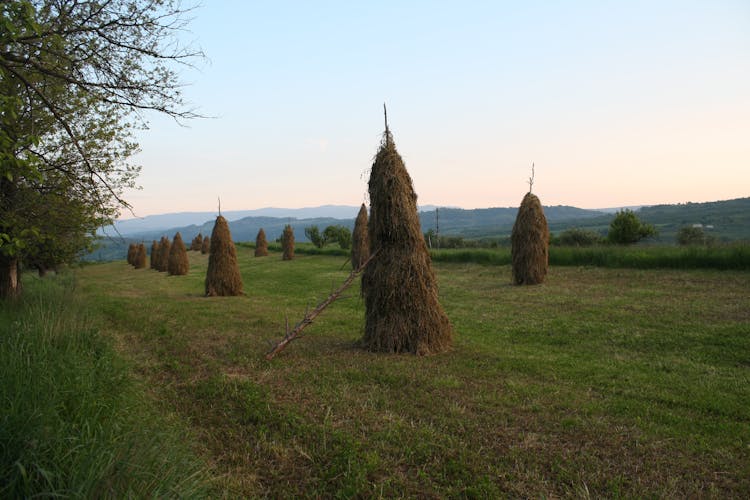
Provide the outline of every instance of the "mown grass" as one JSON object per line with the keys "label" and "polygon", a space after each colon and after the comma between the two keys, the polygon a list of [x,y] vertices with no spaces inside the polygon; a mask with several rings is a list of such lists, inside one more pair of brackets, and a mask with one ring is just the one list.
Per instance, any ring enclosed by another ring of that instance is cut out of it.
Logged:
{"label": "mown grass", "polygon": [[[585,247],[569,247],[551,246],[549,252],[549,263],[553,266],[593,266],[610,268],[657,269],[699,269],[750,270],[750,244],[732,244],[730,245],[677,247],[673,246],[616,246],[612,245]],[[510,247],[502,247],[495,249],[457,249],[431,250],[433,261],[444,262],[470,262],[482,264],[506,265],[511,263]]]}
{"label": "mown grass", "polygon": [[191,269],[186,277],[133,269],[122,262],[89,266],[80,272],[78,292],[97,312],[164,406],[188,422],[217,474],[215,485],[225,496],[324,497],[378,496],[393,497],[603,496],[750,497],[750,273],[707,270],[640,270],[552,266],[547,283],[536,287],[511,287],[509,266],[437,262],[441,300],[457,332],[453,351],[433,357],[372,354],[359,349],[364,310],[356,286],[271,363],[262,356],[283,333],[285,314],[292,324],[348,275],[346,257],[301,255],[284,263],[279,254],[253,259],[251,249],[238,247],[246,297],[202,298],[207,257],[190,251]]}
{"label": "mown grass", "polygon": [[87,307],[74,298],[72,280],[64,276],[39,281],[27,275],[24,298],[20,302],[0,304],[0,488],[1,498],[65,497],[89,498],[161,497],[166,496],[194,497],[205,496],[209,493],[206,463],[199,460],[182,441],[186,429],[168,416],[170,410],[147,398],[113,345],[113,337],[100,334],[93,316],[86,312]]}

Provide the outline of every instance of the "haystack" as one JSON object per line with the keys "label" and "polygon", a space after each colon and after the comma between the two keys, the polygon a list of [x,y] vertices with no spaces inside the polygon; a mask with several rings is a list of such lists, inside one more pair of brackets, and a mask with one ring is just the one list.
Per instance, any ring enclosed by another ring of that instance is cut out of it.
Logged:
{"label": "haystack", "polygon": [[438,299],[436,278],[431,266],[431,260],[420,226],[412,181],[396,148],[391,134],[387,127],[373,164],[369,181],[370,213],[368,232],[371,253],[378,251],[377,255],[363,271],[362,290],[366,308],[363,344],[368,350],[382,352],[405,352],[424,355],[448,350],[452,342],[452,327]]}
{"label": "haystack", "polygon": [[136,248],[135,256],[134,260],[134,264],[133,264],[136,269],[144,269],[146,266],[147,256],[147,252],[144,243],[140,243]]}
{"label": "haystack", "polygon": [[283,231],[281,240],[282,250],[282,260],[292,260],[294,257],[294,249],[295,243],[293,230],[291,225],[286,225]]}
{"label": "haystack", "polygon": [[256,239],[255,253],[255,257],[268,256],[268,244],[265,233],[263,228],[260,228],[257,234]]}
{"label": "haystack", "polygon": [[203,240],[201,248],[201,254],[206,254],[210,252],[210,237],[207,236],[203,238]]}
{"label": "haystack", "polygon": [[548,270],[549,229],[540,201],[537,196],[529,192],[524,197],[519,208],[516,220],[513,227],[511,237],[512,277],[513,283],[517,285],[531,285],[543,283]]}
{"label": "haystack", "polygon": [[155,240],[152,241],[152,242],[150,254],[150,269],[156,269],[157,260],[158,260],[159,243]]}
{"label": "haystack", "polygon": [[131,265],[135,265],[135,258],[137,250],[137,245],[136,247],[135,243],[130,243],[128,247],[127,256],[127,263]]}
{"label": "haystack", "polygon": [[232,240],[227,221],[223,216],[218,215],[210,239],[210,253],[205,284],[205,296],[234,296],[243,294],[243,285],[238,265],[235,246]]}
{"label": "haystack", "polygon": [[166,272],[168,269],[169,256],[171,249],[171,245],[170,241],[167,237],[163,236],[160,241],[160,248],[158,256],[158,265],[157,270],[160,272]]}
{"label": "haystack", "polygon": [[189,262],[186,248],[179,232],[177,232],[174,237],[170,250],[168,261],[168,266],[167,271],[169,275],[186,275],[189,269]]}
{"label": "haystack", "polygon": [[368,259],[369,255],[368,218],[367,209],[363,202],[356,218],[352,238],[351,261],[353,269],[357,269]]}
{"label": "haystack", "polygon": [[190,248],[191,251],[200,251],[202,247],[203,239],[203,237],[201,233],[197,233],[199,234],[192,240]]}

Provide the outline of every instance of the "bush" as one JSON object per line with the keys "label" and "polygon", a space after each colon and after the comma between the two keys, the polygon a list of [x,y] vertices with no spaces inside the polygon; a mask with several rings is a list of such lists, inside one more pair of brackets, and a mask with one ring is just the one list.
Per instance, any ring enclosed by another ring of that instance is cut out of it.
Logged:
{"label": "bush", "polygon": [[617,244],[633,244],[645,238],[655,236],[657,233],[653,225],[642,223],[635,213],[627,208],[621,211],[618,211],[610,224],[609,232],[607,237],[610,242]]}
{"label": "bush", "polygon": [[678,244],[683,246],[696,245],[705,245],[713,243],[715,239],[713,236],[706,234],[702,227],[684,226],[679,229],[676,237]]}
{"label": "bush", "polygon": [[579,247],[592,246],[603,242],[602,236],[598,233],[594,231],[577,228],[571,228],[560,233],[554,241],[556,245],[567,246],[575,246]]}
{"label": "bush", "polygon": [[321,235],[319,228],[315,225],[304,228],[305,236],[318,248],[322,248],[327,242],[325,238],[325,234]]}

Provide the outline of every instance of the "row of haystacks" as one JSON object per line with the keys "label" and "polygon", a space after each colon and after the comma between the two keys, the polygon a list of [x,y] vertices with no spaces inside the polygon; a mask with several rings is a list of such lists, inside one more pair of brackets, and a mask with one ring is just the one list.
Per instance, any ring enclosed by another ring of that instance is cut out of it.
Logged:
{"label": "row of haystacks", "polygon": [[[371,168],[368,189],[371,206],[369,215],[363,203],[356,219],[352,240],[351,260],[353,269],[362,271],[361,289],[365,305],[364,347],[370,351],[424,355],[443,352],[451,348],[453,336],[453,328],[438,298],[438,287],[429,252],[420,225],[417,208],[417,197],[409,175],[387,127]],[[543,282],[547,273],[549,230],[539,199],[530,192],[523,199],[512,233],[512,270],[514,284],[535,284]],[[199,234],[191,243],[191,250],[205,249],[210,242],[208,267],[205,282],[205,296],[234,296],[243,294],[243,284],[239,269],[236,251],[226,219],[218,215],[210,239]],[[168,239],[153,243],[151,264],[153,268],[175,274],[186,273],[188,266],[185,247],[178,233],[171,245]],[[283,260],[294,259],[294,234],[291,225],[286,225],[281,238]],[[260,229],[256,238],[255,257],[268,256],[268,244],[264,230]],[[134,247],[128,254],[128,262],[140,262],[141,248]],[[176,261],[172,265],[172,253]]]}

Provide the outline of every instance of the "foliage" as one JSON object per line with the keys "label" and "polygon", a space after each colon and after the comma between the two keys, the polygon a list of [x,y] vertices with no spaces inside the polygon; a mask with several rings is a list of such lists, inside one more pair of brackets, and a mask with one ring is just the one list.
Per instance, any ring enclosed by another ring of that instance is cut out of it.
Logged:
{"label": "foliage", "polygon": [[714,242],[715,238],[704,231],[703,227],[684,226],[679,229],[676,237],[678,244],[683,246],[692,245],[706,245]]}
{"label": "foliage", "polygon": [[184,439],[191,434],[182,423],[156,408],[143,387],[132,376],[130,367],[115,350],[114,340],[97,327],[97,320],[91,317],[89,304],[78,300],[74,284],[69,275],[58,275],[52,280],[27,280],[26,295],[17,303],[0,303],[0,400],[3,404],[0,420],[0,498],[115,498],[198,497],[207,495],[208,473],[206,465],[192,454]]}
{"label": "foliage", "polygon": [[[703,247],[650,246],[646,247],[612,246],[576,247],[550,247],[549,262],[551,266],[591,266],[609,268],[654,269],[700,269],[745,270],[750,269],[750,244],[732,244]],[[455,262],[504,265],[510,264],[510,249],[503,247],[496,249],[431,250],[432,261],[441,262]]]}
{"label": "foliage", "polygon": [[306,227],[304,229],[305,236],[318,248],[323,248],[327,242],[325,236],[325,234],[321,234],[319,229],[317,225]]}
{"label": "foliage", "polygon": [[607,238],[612,243],[625,245],[635,243],[645,238],[651,237],[657,234],[653,225],[642,223],[636,214],[628,208],[617,212],[613,220],[611,221]]}
{"label": "foliage", "polygon": [[561,233],[551,240],[551,243],[562,246],[587,247],[603,243],[605,241],[600,234],[594,231],[574,227],[561,232]]}
{"label": "foliage", "polygon": [[[134,187],[139,168],[129,162],[129,158],[138,148],[132,137],[133,128],[142,122],[142,110],[155,110],[179,118],[190,118],[195,114],[184,109],[176,72],[169,68],[170,63],[188,60],[195,55],[176,44],[175,33],[184,23],[182,10],[174,1],[116,0],[105,2],[59,2],[55,0],[14,0],[0,3],[0,144],[0,284],[15,258],[47,267],[70,260],[87,246],[97,227],[114,218],[120,209],[128,206],[122,195],[125,189]],[[0,285],[0,298],[13,292]]]}

